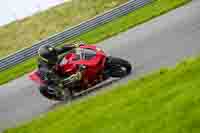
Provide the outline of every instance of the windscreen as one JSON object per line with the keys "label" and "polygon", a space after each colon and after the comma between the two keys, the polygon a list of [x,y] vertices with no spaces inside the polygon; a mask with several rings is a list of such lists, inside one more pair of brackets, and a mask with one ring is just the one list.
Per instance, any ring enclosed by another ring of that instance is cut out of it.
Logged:
{"label": "windscreen", "polygon": [[89,49],[77,48],[75,51],[77,56],[76,60],[80,60],[81,59],[85,60],[89,60],[93,57],[96,56],[96,52],[93,50]]}

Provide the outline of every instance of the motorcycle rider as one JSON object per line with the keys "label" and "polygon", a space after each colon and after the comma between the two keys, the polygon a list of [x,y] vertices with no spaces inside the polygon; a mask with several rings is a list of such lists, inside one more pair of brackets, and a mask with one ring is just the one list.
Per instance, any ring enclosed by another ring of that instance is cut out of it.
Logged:
{"label": "motorcycle rider", "polygon": [[63,78],[62,76],[63,76],[59,69],[59,64],[58,66],[59,60],[59,56],[69,51],[79,47],[82,45],[85,45],[82,43],[75,43],[77,44],[70,45],[66,45],[60,48],[56,48],[48,45],[42,46],[39,48],[38,53],[38,69],[40,74],[43,79],[44,80],[48,82],[50,80],[47,80],[53,78],[51,77]]}

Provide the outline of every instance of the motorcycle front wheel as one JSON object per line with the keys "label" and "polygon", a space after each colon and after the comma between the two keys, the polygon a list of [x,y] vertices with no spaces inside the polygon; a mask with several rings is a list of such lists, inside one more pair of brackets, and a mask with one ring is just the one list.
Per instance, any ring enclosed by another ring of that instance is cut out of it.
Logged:
{"label": "motorcycle front wheel", "polygon": [[132,68],[131,64],[127,61],[123,59],[115,57],[108,57],[106,64],[106,68],[109,73],[110,76],[113,77],[118,78],[122,78],[122,77],[126,76],[131,73],[132,69]]}

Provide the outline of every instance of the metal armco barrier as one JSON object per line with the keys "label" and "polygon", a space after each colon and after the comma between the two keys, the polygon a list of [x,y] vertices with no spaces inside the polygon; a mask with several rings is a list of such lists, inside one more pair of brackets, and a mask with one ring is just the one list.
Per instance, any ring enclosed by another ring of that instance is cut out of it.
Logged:
{"label": "metal armco barrier", "polygon": [[37,54],[37,50],[38,50],[40,46],[45,45],[49,45],[56,46],[66,41],[67,40],[80,35],[81,34],[85,33],[97,27],[109,22],[113,20],[129,13],[152,2],[154,0],[130,0],[130,1],[113,9],[95,17],[78,25],[71,28],[67,29],[60,33],[56,34],[33,45],[33,46],[19,51],[0,60],[0,71],[2,71],[20,63],[28,59],[29,59]]}

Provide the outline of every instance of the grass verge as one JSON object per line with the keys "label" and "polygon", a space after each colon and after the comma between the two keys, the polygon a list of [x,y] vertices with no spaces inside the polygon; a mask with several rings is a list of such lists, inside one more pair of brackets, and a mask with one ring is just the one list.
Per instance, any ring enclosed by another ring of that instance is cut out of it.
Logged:
{"label": "grass verge", "polygon": [[157,72],[150,74],[139,79],[130,81],[127,85],[120,86],[109,91],[106,91],[94,97],[90,97],[82,101],[73,103],[70,107],[68,106],[59,107],[53,111],[43,115],[29,123],[16,128],[6,130],[4,133],[53,133],[57,132],[62,133],[75,133],[79,132],[84,133],[134,133],[142,133],[146,132],[151,133],[179,133],[177,132],[186,133],[199,133],[200,129],[199,125],[200,119],[200,89],[199,91],[200,83],[200,58],[195,59],[191,58],[179,64],[174,68],[164,68]]}
{"label": "grass verge", "polygon": [[[143,23],[168,11],[178,7],[192,0],[154,0],[154,2],[129,14],[113,21],[97,28],[76,38],[72,39],[75,40],[84,40],[84,41],[89,43],[93,43],[93,44],[120,33],[120,32],[128,30],[128,29],[137,25]],[[34,58],[23,63],[13,67],[0,73],[0,84],[1,84],[5,83],[22,75],[34,69],[34,67],[36,63]]]}

